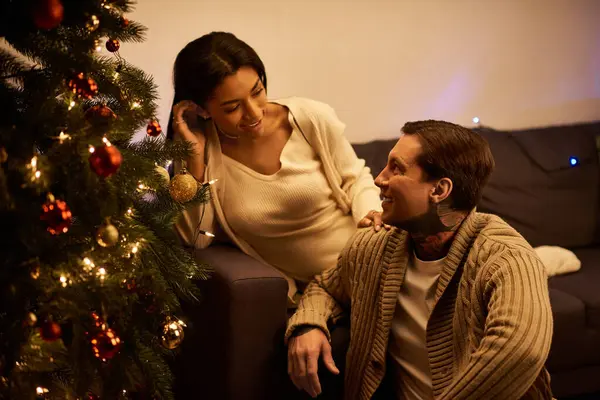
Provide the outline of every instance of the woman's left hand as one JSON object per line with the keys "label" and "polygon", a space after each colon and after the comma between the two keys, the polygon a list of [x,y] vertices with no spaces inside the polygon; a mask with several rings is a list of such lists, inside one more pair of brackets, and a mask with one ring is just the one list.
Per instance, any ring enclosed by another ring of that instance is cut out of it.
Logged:
{"label": "woman's left hand", "polygon": [[362,228],[369,227],[374,225],[374,228],[377,233],[380,230],[382,226],[387,230],[391,230],[391,226],[382,222],[381,214],[382,213],[374,210],[370,210],[364,218],[360,220],[358,224],[358,228]]}

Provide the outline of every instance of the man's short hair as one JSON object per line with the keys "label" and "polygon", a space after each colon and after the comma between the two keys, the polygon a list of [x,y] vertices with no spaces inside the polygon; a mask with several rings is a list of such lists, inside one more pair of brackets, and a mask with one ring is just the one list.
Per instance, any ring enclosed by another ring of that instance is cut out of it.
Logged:
{"label": "man's short hair", "polygon": [[403,134],[416,135],[422,147],[422,152],[416,161],[426,174],[426,180],[435,180],[447,177],[453,181],[453,189],[451,195],[452,207],[458,210],[470,211],[477,205],[481,198],[483,188],[494,168],[495,162],[488,143],[483,137],[469,129],[449,122],[432,120],[407,122],[402,129]]}

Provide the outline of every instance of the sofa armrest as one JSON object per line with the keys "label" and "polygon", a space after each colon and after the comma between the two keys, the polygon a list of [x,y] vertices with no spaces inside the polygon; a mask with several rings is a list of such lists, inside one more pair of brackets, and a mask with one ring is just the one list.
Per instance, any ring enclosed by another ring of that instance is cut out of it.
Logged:
{"label": "sofa armrest", "polygon": [[217,245],[195,252],[196,261],[209,265],[213,270],[212,278],[199,283],[202,295],[201,305],[188,305],[184,311],[190,322],[183,345],[177,375],[177,398],[188,398],[201,394],[204,399],[265,399],[272,390],[272,382],[274,374],[282,375],[280,370],[286,366],[280,363],[283,337],[287,316],[287,281],[279,271],[255,260],[233,247],[224,245]]}

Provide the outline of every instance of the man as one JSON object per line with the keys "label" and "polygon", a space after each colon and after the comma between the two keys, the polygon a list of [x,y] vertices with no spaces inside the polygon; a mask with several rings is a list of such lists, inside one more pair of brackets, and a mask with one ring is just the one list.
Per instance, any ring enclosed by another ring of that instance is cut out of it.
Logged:
{"label": "man", "polygon": [[443,121],[421,121],[406,124],[399,140],[389,155],[387,165],[375,181],[381,192],[383,212],[380,219],[374,215],[375,225],[389,224],[392,229],[362,229],[352,238],[340,256],[336,267],[320,275],[308,286],[295,314],[288,323],[288,371],[295,385],[315,397],[322,391],[316,370],[320,357],[331,372],[338,373],[331,352],[327,322],[335,322],[346,310],[350,313],[351,337],[345,369],[345,399],[352,399],[521,399],[551,399],[550,378],[544,367],[551,343],[552,317],[544,267],[529,244],[512,228],[498,217],[474,211],[482,190],[495,165],[487,142],[469,129]]}

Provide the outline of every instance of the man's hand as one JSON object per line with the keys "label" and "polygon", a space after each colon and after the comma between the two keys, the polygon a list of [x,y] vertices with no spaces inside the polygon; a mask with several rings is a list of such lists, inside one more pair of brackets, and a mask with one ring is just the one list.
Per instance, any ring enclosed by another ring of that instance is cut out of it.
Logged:
{"label": "man's hand", "polygon": [[301,332],[296,336],[290,338],[288,345],[288,373],[295,386],[300,390],[304,390],[314,398],[321,393],[321,387],[318,376],[318,362],[321,355],[328,370],[337,375],[339,371],[334,362],[331,351],[331,347],[324,332],[320,329],[316,327],[300,327]]}
{"label": "man's hand", "polygon": [[377,233],[380,230],[382,226],[387,230],[391,230],[391,226],[382,222],[381,214],[382,213],[374,210],[372,210],[367,213],[367,215],[360,220],[358,224],[358,228],[362,228],[369,227],[374,225],[374,228]]}

